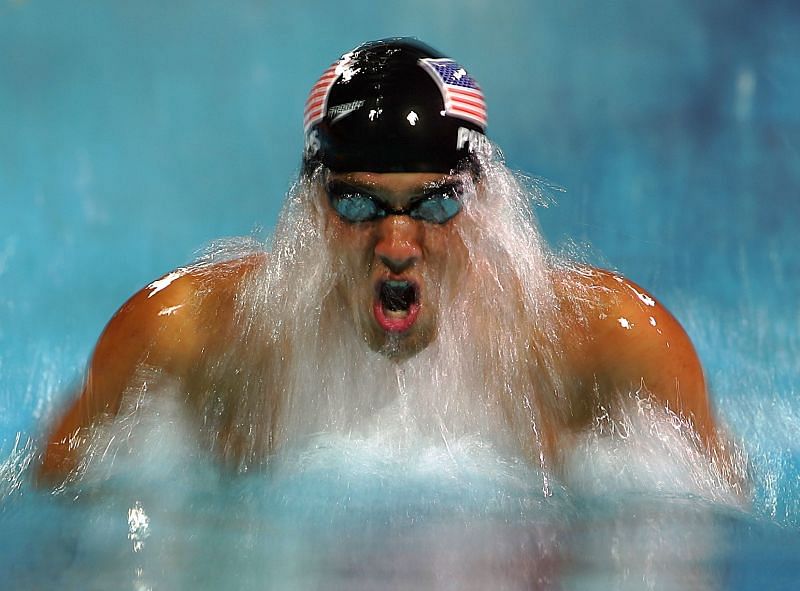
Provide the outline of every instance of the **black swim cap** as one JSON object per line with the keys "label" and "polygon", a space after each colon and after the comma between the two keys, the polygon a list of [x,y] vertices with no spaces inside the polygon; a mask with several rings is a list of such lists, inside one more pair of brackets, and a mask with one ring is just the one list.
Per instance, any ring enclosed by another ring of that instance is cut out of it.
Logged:
{"label": "black swim cap", "polygon": [[309,175],[320,163],[337,172],[369,171],[374,172],[448,172],[478,163],[474,152],[485,144],[486,110],[482,90],[460,65],[430,47],[412,38],[393,38],[366,43],[345,54],[325,71],[310,93],[306,105],[304,120],[305,141],[304,170]]}

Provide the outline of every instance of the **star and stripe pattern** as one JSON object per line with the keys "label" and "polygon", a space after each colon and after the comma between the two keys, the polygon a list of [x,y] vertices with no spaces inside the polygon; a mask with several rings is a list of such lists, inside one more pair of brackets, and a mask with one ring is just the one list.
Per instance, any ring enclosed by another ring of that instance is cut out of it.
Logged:
{"label": "star and stripe pattern", "polygon": [[431,75],[441,90],[444,100],[446,114],[469,120],[479,125],[482,129],[486,129],[487,121],[486,105],[483,94],[477,82],[467,73],[465,69],[449,58],[427,58],[419,60],[419,64]]}
{"label": "star and stripe pattern", "polygon": [[[449,58],[428,58],[419,60],[418,64],[429,73],[442,93],[446,114],[472,121],[485,130],[487,123],[486,105],[483,94],[477,82],[467,73],[465,69]],[[305,105],[304,118],[304,130],[307,131],[313,125],[324,118],[327,105],[327,99],[331,89],[337,80],[342,75],[349,60],[345,56],[325,70],[311,90]]]}
{"label": "star and stripe pattern", "polygon": [[340,74],[337,69],[342,62],[340,60],[335,62],[327,69],[323,73],[315,85],[312,87],[305,105],[304,118],[304,130],[306,131],[315,123],[324,118],[327,100],[330,91]]}

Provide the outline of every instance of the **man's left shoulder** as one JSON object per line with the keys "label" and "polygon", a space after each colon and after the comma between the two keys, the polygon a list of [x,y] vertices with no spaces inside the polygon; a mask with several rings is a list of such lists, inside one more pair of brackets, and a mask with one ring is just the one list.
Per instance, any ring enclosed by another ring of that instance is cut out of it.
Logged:
{"label": "man's left shoulder", "polygon": [[615,341],[643,341],[656,342],[665,347],[687,340],[685,332],[673,315],[648,291],[633,281],[615,272],[587,266],[558,270],[554,275],[554,284],[562,310],[584,329],[591,340],[604,340],[610,336]]}

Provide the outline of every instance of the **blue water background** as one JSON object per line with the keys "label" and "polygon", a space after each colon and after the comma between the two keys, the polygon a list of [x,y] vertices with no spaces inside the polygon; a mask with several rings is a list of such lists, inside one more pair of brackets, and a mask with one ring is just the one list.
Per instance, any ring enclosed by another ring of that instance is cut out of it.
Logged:
{"label": "blue water background", "polygon": [[[339,54],[365,39],[412,34],[461,60],[482,85],[489,105],[490,135],[503,148],[510,166],[549,181],[550,206],[538,210],[544,233],[555,249],[620,271],[651,290],[686,326],[704,362],[718,412],[749,450],[754,468],[754,520],[729,525],[734,546],[723,562],[731,588],[749,588],[768,576],[776,589],[800,576],[800,465],[798,381],[800,377],[800,239],[800,5],[793,2],[699,1],[646,2],[506,1],[408,1],[401,4],[231,1],[114,3],[0,0],[0,458],[8,458],[18,438],[36,437],[75,384],[102,326],[126,297],[156,277],[181,264],[215,237],[249,234],[268,235],[299,163],[303,103],[314,78]],[[46,504],[23,506],[33,514],[54,510]]]}

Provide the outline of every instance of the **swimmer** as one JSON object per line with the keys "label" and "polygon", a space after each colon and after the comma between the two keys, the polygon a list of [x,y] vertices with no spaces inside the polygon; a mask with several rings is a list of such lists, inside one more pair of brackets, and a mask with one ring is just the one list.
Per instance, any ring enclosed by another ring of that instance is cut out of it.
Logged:
{"label": "swimmer", "polygon": [[[673,316],[644,289],[620,274],[556,259],[544,246],[530,207],[531,195],[504,165],[486,136],[486,107],[480,87],[464,67],[417,40],[400,38],[367,43],[342,56],[314,84],[305,107],[305,145],[300,177],[288,197],[269,250],[235,248],[172,272],[139,291],[119,309],[100,336],[78,398],[54,426],[43,451],[39,474],[47,483],[68,478],[86,461],[94,431],[149,397],[174,397],[186,411],[202,446],[239,471],[250,469],[301,436],[330,431],[350,434],[408,419],[421,434],[479,434],[504,438],[549,473],[559,474],[577,438],[595,425],[598,417],[646,399],[684,419],[709,457],[725,457],[726,445],[715,424],[701,364],[688,336]],[[395,418],[402,397],[407,419]]]}

